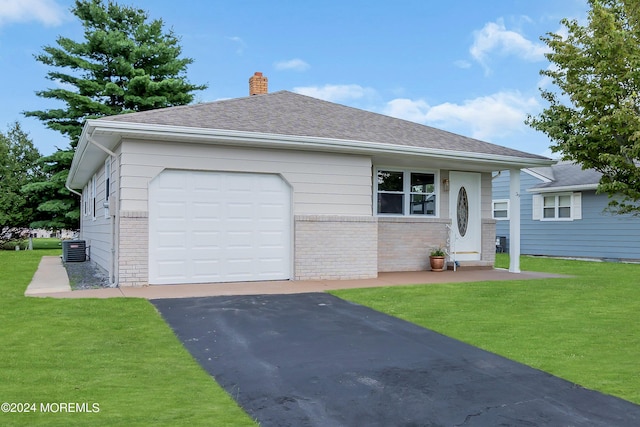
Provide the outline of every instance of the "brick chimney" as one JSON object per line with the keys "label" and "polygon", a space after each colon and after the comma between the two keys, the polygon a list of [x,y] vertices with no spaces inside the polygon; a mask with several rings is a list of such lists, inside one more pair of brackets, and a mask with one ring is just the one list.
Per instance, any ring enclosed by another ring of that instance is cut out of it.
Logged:
{"label": "brick chimney", "polygon": [[262,72],[255,72],[253,76],[249,80],[249,92],[250,96],[256,95],[267,94],[268,92],[268,78],[264,77]]}

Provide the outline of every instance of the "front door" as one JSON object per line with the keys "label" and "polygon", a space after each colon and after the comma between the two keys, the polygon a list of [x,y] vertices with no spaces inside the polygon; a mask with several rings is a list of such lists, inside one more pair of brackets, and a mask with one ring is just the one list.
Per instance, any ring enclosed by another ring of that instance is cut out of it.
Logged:
{"label": "front door", "polygon": [[450,215],[452,220],[450,249],[452,258],[458,261],[472,261],[481,259],[481,173],[457,172],[451,171],[450,176]]}

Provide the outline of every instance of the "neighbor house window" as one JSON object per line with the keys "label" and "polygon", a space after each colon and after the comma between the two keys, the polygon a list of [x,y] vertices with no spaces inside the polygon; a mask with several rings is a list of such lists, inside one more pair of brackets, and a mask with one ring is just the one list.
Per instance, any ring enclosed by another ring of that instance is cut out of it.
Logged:
{"label": "neighbor house window", "polygon": [[501,199],[499,200],[493,200],[492,203],[493,218],[497,220],[509,220],[509,200],[505,199]]}
{"label": "neighbor house window", "polygon": [[436,173],[392,170],[378,170],[376,184],[377,206],[376,213],[386,215],[407,215],[436,216]]}
{"label": "neighbor house window", "polygon": [[571,219],[571,194],[565,194],[563,195],[557,195],[543,196],[543,219]]}
{"label": "neighbor house window", "polygon": [[567,221],[581,219],[581,192],[574,193],[537,194],[533,196],[533,219],[545,221]]}

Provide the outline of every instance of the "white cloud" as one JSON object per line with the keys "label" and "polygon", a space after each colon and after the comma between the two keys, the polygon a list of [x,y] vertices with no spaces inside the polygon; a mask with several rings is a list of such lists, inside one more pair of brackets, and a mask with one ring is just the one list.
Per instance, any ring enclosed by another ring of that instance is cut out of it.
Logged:
{"label": "white cloud", "polygon": [[286,60],[275,63],[275,68],[278,70],[287,70],[300,71],[304,71],[310,68],[310,65],[306,62],[300,59],[296,58],[297,59]]}
{"label": "white cloud", "polygon": [[405,98],[398,98],[388,102],[384,110],[384,114],[394,117],[419,123],[426,123],[426,118],[428,113],[431,108],[425,100],[413,100]]}
{"label": "white cloud", "polygon": [[459,68],[466,69],[471,67],[471,63],[469,61],[463,60],[456,60],[454,63],[455,66]]}
{"label": "white cloud", "polygon": [[534,62],[544,60],[544,54],[549,51],[547,46],[542,43],[534,43],[526,38],[518,32],[507,30],[502,19],[499,19],[495,22],[489,22],[480,30],[474,32],[474,42],[470,49],[471,56],[482,65],[488,73],[489,69],[487,62],[489,55],[493,53],[497,53],[501,55],[513,55],[528,61]]}
{"label": "white cloud", "polygon": [[226,39],[231,41],[235,43],[236,45],[236,52],[238,55],[242,55],[244,51],[244,50],[247,46],[243,39],[237,36],[234,36],[230,37],[226,37]]}
{"label": "white cloud", "polygon": [[355,84],[347,85],[334,85],[328,84],[321,87],[314,86],[304,87],[296,87],[292,90],[297,93],[333,102],[337,102],[361,99],[375,96],[375,89],[367,88]]}
{"label": "white cloud", "polygon": [[36,21],[48,26],[53,26],[60,25],[65,19],[66,11],[54,0],[0,0],[0,26],[14,22],[25,22]]}
{"label": "white cloud", "polygon": [[396,117],[424,124],[430,125],[483,140],[489,141],[521,132],[528,129],[524,123],[528,113],[535,113],[540,107],[535,97],[526,97],[518,92],[500,92],[495,94],[464,101],[462,104],[447,103],[431,106],[424,100],[396,99],[387,103],[384,113]]}

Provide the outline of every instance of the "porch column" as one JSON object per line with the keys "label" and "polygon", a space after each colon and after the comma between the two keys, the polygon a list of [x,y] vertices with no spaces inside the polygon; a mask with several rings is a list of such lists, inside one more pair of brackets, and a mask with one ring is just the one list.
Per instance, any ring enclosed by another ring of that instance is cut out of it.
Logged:
{"label": "porch column", "polygon": [[521,230],[520,209],[520,169],[511,169],[509,173],[510,174],[509,207],[509,215],[510,235],[509,250],[510,260],[509,271],[515,273],[520,273],[520,236]]}

